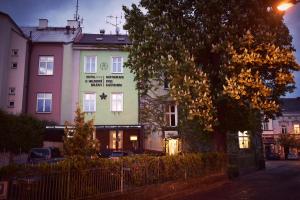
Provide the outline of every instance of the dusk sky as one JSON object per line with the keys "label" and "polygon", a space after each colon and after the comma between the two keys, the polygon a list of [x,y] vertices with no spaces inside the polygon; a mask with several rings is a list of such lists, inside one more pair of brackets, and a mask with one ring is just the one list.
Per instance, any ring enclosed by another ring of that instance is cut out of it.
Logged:
{"label": "dusk sky", "polygon": [[[0,0],[0,11],[7,13],[12,17],[19,26],[37,26],[39,18],[47,18],[49,21],[49,26],[66,26],[66,20],[73,18],[75,12],[76,0]],[[122,5],[130,6],[133,3],[137,3],[140,1],[138,0],[79,0],[79,10],[80,18],[83,18],[83,33],[99,33],[99,29],[105,29],[107,33],[114,33],[115,28],[105,22],[106,16],[112,15],[115,16],[121,16],[122,12]],[[300,61],[300,3],[286,12],[285,17],[285,21],[293,37],[293,44],[297,51],[297,55],[296,56],[299,63]],[[293,97],[300,96],[300,73],[296,73],[297,87],[296,91],[292,94],[288,95],[288,97]],[[125,33],[123,30],[121,33]]]}

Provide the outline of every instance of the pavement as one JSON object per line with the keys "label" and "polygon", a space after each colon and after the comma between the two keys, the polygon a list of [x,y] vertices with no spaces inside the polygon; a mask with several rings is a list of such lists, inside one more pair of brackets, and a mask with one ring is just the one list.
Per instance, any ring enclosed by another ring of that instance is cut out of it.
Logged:
{"label": "pavement", "polygon": [[216,185],[206,190],[196,189],[193,191],[191,191],[187,194],[180,195],[176,197],[168,198],[174,200],[270,200],[300,200],[300,161],[266,161],[266,170],[263,170],[244,175],[231,181],[226,181]]}

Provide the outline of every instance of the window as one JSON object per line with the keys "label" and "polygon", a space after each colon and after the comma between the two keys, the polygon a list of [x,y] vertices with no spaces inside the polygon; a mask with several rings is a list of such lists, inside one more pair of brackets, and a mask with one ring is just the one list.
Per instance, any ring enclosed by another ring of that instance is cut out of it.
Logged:
{"label": "window", "polygon": [[248,149],[249,147],[250,142],[250,138],[247,132],[247,131],[242,132],[240,131],[238,132],[239,144],[239,148],[242,149]]}
{"label": "window", "polygon": [[286,125],[282,125],[281,128],[281,133],[283,134],[287,134],[287,129]]}
{"label": "window", "polygon": [[10,87],[9,90],[9,95],[15,95],[15,88],[14,87]]}
{"label": "window", "polygon": [[111,96],[111,111],[115,112],[119,112],[123,111],[123,93],[112,93]]}
{"label": "window", "polygon": [[123,73],[123,58],[121,57],[112,57],[112,73]]}
{"label": "window", "polygon": [[38,93],[37,96],[37,109],[36,109],[38,113],[48,113],[52,112],[52,94],[50,93]]}
{"label": "window", "polygon": [[38,74],[41,75],[53,75],[54,61],[54,57],[52,56],[40,56],[39,59],[39,69]]}
{"label": "window", "polygon": [[168,126],[173,127],[177,126],[177,106],[175,105],[166,105],[165,108],[165,118],[167,125]]}
{"label": "window", "polygon": [[18,49],[12,49],[11,55],[14,56],[18,56]]}
{"label": "window", "polygon": [[96,94],[94,93],[90,93],[88,94],[84,94],[84,103],[83,101],[84,108],[84,112],[96,112]]}
{"label": "window", "polygon": [[268,124],[270,123],[267,122],[263,122],[263,130],[269,130],[269,128]]}
{"label": "window", "polygon": [[17,69],[18,64],[15,62],[14,61],[11,65],[11,69]]}
{"label": "window", "polygon": [[15,104],[15,102],[13,101],[9,101],[8,106],[10,108],[14,108]]}
{"label": "window", "polygon": [[[112,149],[122,149],[123,147],[123,132],[122,130],[116,131],[117,130],[112,130],[110,131],[110,135],[109,148]],[[118,131],[118,135],[117,133]]]}
{"label": "window", "polygon": [[298,124],[294,124],[294,134],[299,134],[300,132],[300,125]]}
{"label": "window", "polygon": [[96,73],[97,71],[97,57],[95,56],[85,56],[84,59],[84,72],[87,73]]}

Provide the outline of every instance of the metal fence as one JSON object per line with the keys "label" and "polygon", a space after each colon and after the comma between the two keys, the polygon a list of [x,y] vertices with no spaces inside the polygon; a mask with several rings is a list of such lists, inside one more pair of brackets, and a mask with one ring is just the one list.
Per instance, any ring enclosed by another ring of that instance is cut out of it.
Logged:
{"label": "metal fence", "polygon": [[57,169],[54,164],[48,171],[38,172],[33,171],[25,176],[15,176],[15,178],[5,178],[9,181],[8,194],[8,200],[74,200],[98,198],[105,194],[115,192],[122,192],[136,187],[181,179],[187,179],[193,177],[197,177],[223,171],[226,165],[227,159],[218,159],[214,157],[208,157],[201,159],[194,156],[194,160],[185,160],[179,161],[185,157],[154,158],[141,162],[134,160],[130,163],[123,162],[119,165],[113,165],[107,168],[99,167],[91,168],[82,170],[78,170],[71,168],[68,170]]}
{"label": "metal fence", "polygon": [[[92,197],[97,197],[104,193],[122,191],[129,187],[129,171],[122,169],[122,173],[116,172],[112,172],[106,169],[90,169],[81,171],[76,170],[72,170],[68,172],[53,172],[45,174],[23,177],[19,177],[9,181],[9,186],[8,199],[15,200],[67,200],[84,199]],[[126,179],[128,183],[125,183]]]}

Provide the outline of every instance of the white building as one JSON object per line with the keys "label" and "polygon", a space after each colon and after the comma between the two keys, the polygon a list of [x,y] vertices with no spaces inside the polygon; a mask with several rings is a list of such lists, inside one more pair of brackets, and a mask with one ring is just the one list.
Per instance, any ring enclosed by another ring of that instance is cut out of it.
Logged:
{"label": "white building", "polygon": [[[289,134],[295,136],[296,140],[298,137],[300,140],[300,97],[296,98],[285,98],[281,99],[282,101],[282,115],[277,117],[274,120],[270,119],[262,123],[263,133],[263,140],[265,152],[266,156],[270,153],[279,153],[282,158],[284,157],[284,152],[283,148],[279,145],[277,141],[281,134]],[[293,148],[289,151],[298,155],[299,150],[295,148]]]}

